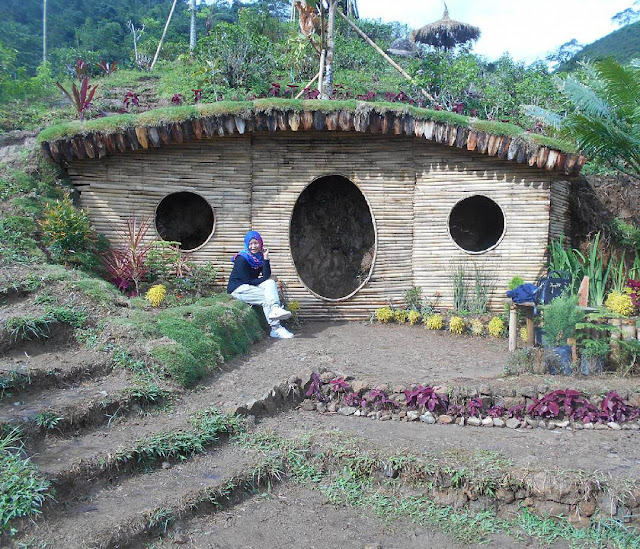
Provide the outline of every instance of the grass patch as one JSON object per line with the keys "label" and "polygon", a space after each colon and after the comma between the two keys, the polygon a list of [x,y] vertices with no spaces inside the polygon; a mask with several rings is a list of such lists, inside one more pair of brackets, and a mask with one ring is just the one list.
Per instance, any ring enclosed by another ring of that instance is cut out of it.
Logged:
{"label": "grass patch", "polygon": [[32,516],[40,514],[42,506],[46,499],[52,497],[49,481],[41,477],[36,467],[27,459],[20,457],[23,445],[19,439],[19,431],[15,429],[10,432],[0,436],[0,523],[3,533],[9,530],[10,522],[21,517]]}
{"label": "grass patch", "polygon": [[35,221],[29,217],[21,216],[8,216],[0,220],[0,259],[8,262],[23,263],[32,263],[36,261],[45,261],[45,256],[39,249],[35,240],[32,236],[37,232],[37,227]]}
{"label": "grass patch", "polygon": [[524,129],[513,124],[508,123],[484,120],[474,120],[470,126],[475,130],[489,134],[510,137],[520,137],[525,133]]}
{"label": "grass patch", "polygon": [[103,306],[111,305],[115,301],[119,299],[121,295],[117,290],[114,285],[102,279],[88,277],[79,279],[70,283],[69,288],[82,293],[96,303]]}

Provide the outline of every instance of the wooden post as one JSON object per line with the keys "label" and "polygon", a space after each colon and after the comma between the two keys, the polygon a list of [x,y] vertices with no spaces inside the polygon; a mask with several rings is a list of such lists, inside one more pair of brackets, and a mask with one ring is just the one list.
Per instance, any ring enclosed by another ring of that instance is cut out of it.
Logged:
{"label": "wooden post", "polygon": [[509,351],[515,351],[517,348],[517,340],[518,334],[517,325],[518,327],[517,318],[517,306],[513,302],[510,306],[509,324],[508,335],[508,339]]}
{"label": "wooden post", "polygon": [[318,90],[320,94],[320,97],[322,97],[323,93],[324,74],[325,70],[325,49],[323,49],[321,53],[320,62],[320,66],[318,84]]}
{"label": "wooden post", "polygon": [[[412,77],[394,61],[372,40],[360,29],[346,17],[342,11],[338,10],[338,14],[346,21],[348,25],[370,45],[388,62],[408,80],[415,85],[419,86]],[[420,90],[428,100],[435,101],[433,97],[421,87]]]}
{"label": "wooden post", "polygon": [[535,343],[535,336],[534,313],[534,307],[525,307],[526,317],[527,342],[527,345],[533,346]]}

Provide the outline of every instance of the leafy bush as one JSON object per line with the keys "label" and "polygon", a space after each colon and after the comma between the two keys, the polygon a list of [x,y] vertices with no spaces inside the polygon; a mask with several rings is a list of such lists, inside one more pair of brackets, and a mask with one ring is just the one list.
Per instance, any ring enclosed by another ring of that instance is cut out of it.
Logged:
{"label": "leafy bush", "polygon": [[525,282],[523,278],[519,276],[514,276],[509,282],[507,286],[508,290],[512,290],[521,285],[525,283]]}
{"label": "leafy bush", "polygon": [[167,295],[167,291],[164,285],[159,284],[153,286],[147,291],[146,296],[147,301],[150,303],[152,307],[157,307],[165,300]]}
{"label": "leafy bush", "polygon": [[403,309],[396,309],[394,312],[394,320],[398,323],[405,323],[408,319],[408,311]]}
{"label": "leafy bush", "polygon": [[418,385],[415,389],[405,390],[406,402],[408,407],[423,407],[431,412],[438,410],[445,412],[448,406],[448,399],[447,395],[436,392],[433,387]]}
{"label": "leafy bush", "polygon": [[433,330],[439,330],[443,329],[444,325],[444,320],[442,315],[438,314],[431,314],[426,319],[426,325],[428,329]]}
{"label": "leafy bush", "polygon": [[457,316],[453,316],[449,321],[449,330],[451,333],[460,334],[464,333],[466,326],[465,322],[461,317]]}
{"label": "leafy bush", "polygon": [[472,335],[476,336],[480,336],[484,335],[485,327],[483,323],[480,319],[476,318],[475,318],[470,321],[470,330]]}
{"label": "leafy bush", "polygon": [[543,322],[543,339],[545,344],[552,347],[566,345],[567,339],[575,337],[576,331],[576,325],[584,319],[584,312],[577,306],[578,298],[570,296],[561,296],[556,298],[548,305],[544,307]]}
{"label": "leafy bush", "polygon": [[377,309],[375,312],[376,318],[379,322],[383,323],[387,323],[394,319],[394,313],[391,307],[387,306]]}
{"label": "leafy bush", "polygon": [[630,295],[614,291],[609,294],[604,305],[612,312],[625,316],[629,316],[633,314],[635,308]]}
{"label": "leafy bush", "polygon": [[0,220],[0,258],[6,261],[10,261],[20,263],[28,263],[38,259],[42,259],[43,255],[37,247],[37,243],[32,237],[36,231],[36,224],[31,218],[20,216],[8,216]]}
{"label": "leafy bush", "polygon": [[70,264],[81,265],[83,260],[83,253],[90,251],[97,238],[91,226],[88,214],[83,210],[77,209],[69,198],[57,201],[46,208],[39,223],[42,234],[42,240],[55,261]]}
{"label": "leafy bush", "polygon": [[500,317],[494,316],[490,321],[488,325],[488,330],[491,335],[496,338],[503,337],[506,328],[505,323]]}
{"label": "leafy bush", "polygon": [[408,320],[411,325],[415,325],[419,322],[421,318],[421,313],[416,310],[410,310],[408,314]]}

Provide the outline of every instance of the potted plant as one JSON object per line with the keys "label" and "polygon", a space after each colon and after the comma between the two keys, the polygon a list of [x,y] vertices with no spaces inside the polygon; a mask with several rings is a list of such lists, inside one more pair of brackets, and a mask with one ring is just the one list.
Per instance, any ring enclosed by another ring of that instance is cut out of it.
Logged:
{"label": "potted plant", "polygon": [[578,300],[576,296],[563,295],[554,299],[544,307],[543,316],[543,342],[545,346],[552,348],[555,355],[560,359],[560,372],[554,365],[550,365],[550,374],[560,373],[571,374],[571,346],[567,344],[567,339],[575,339],[576,331],[576,324],[582,321],[585,315],[584,311],[578,307]]}
{"label": "potted plant", "polygon": [[602,373],[604,365],[605,359],[611,351],[611,346],[606,339],[586,339],[582,341],[581,360],[581,370],[582,374],[587,375],[598,373]]}

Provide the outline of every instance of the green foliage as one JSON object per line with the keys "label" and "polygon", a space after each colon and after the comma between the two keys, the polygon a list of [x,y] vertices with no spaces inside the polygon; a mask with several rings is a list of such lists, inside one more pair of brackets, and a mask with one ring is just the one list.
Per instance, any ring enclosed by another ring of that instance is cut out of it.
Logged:
{"label": "green foliage", "polygon": [[585,313],[577,306],[578,300],[576,296],[571,296],[566,295],[555,298],[550,304],[545,306],[543,316],[544,320],[543,329],[543,339],[546,345],[554,347],[566,345],[567,339],[575,337],[576,331],[576,325],[583,320]]}
{"label": "green foliage", "polygon": [[615,216],[609,225],[612,237],[616,239],[619,244],[626,248],[633,250],[640,250],[640,228],[636,227],[632,224],[628,223]]}
{"label": "green foliage", "polygon": [[507,285],[508,290],[512,290],[521,285],[525,283],[524,279],[519,276],[515,276],[509,281],[508,286]]}
{"label": "green foliage", "polygon": [[45,411],[37,414],[34,419],[35,423],[40,427],[45,430],[51,430],[55,429],[60,421],[65,418],[58,416],[55,412],[49,411]]}
{"label": "green foliage", "polygon": [[415,286],[410,289],[404,292],[404,298],[408,309],[420,311],[422,304],[422,288],[419,286]]}
{"label": "green foliage", "polygon": [[37,243],[33,236],[36,231],[36,224],[31,218],[22,216],[8,216],[0,220],[0,259],[5,262],[30,263],[38,260],[42,261],[44,256],[37,247]]}
{"label": "green foliage", "polygon": [[640,124],[638,120],[638,109],[640,109],[640,68],[632,66],[624,66],[610,59],[585,66],[585,83],[572,76],[562,81],[561,90],[575,109],[562,121],[560,132],[563,137],[573,140],[585,154],[637,179],[640,179]]}
{"label": "green foliage", "polygon": [[96,241],[96,236],[90,224],[88,214],[84,211],[76,208],[68,197],[60,200],[46,208],[39,223],[42,233],[42,240],[54,260],[62,263],[80,265],[86,260],[86,253],[91,251],[93,245]]}
{"label": "green foliage", "polygon": [[42,478],[36,467],[28,460],[21,457],[22,445],[19,439],[19,433],[16,429],[7,434],[0,435],[0,531],[6,531],[11,521],[21,517],[34,516],[41,513],[41,508],[46,499],[52,497],[50,489],[50,482]]}

